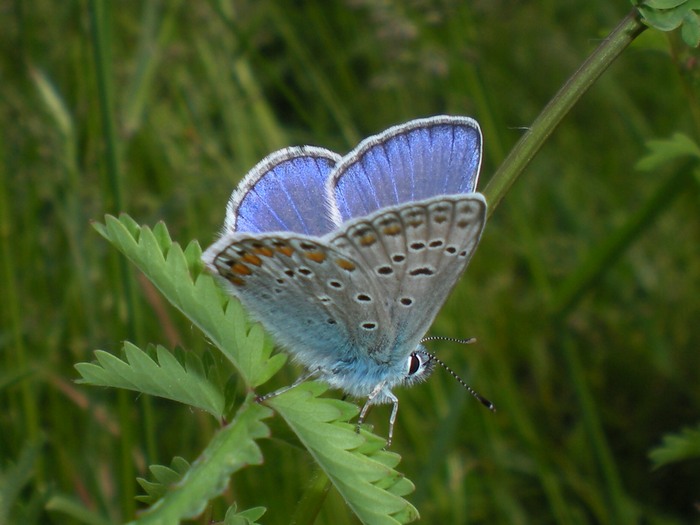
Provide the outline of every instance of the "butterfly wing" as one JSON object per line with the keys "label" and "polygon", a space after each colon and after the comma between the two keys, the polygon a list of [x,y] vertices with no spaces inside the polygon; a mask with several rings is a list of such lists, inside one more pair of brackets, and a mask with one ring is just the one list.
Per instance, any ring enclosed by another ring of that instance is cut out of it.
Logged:
{"label": "butterfly wing", "polygon": [[339,162],[328,181],[327,192],[336,225],[340,225],[343,221],[367,215],[381,208],[425,199],[439,195],[466,194],[475,192],[481,160],[482,139],[478,123],[469,117],[437,116],[431,118],[415,120],[389,129],[362,142]]}
{"label": "butterfly wing", "polygon": [[364,268],[341,251],[313,237],[290,234],[269,234],[255,235],[235,234],[223,237],[203,253],[203,259],[208,267],[223,280],[225,285],[291,354],[310,369],[333,370],[345,362],[354,362],[380,352],[387,346],[389,337],[384,328],[391,328],[390,316],[381,301],[385,296]]}
{"label": "butterfly wing", "polygon": [[331,171],[340,158],[337,154],[321,148],[311,147],[297,147],[280,150],[270,155],[257,164],[244,178],[229,200],[223,233],[244,232],[256,233],[278,231],[289,231],[311,235],[321,235],[332,230],[334,226],[325,210],[325,184]]}
{"label": "butterfly wing", "polygon": [[387,300],[385,306],[392,324],[391,341],[384,349],[384,353],[376,356],[377,360],[400,359],[413,351],[430,326],[467,265],[478,244],[486,219],[486,201],[480,193],[449,197],[437,197],[380,210],[369,216],[346,223],[340,232],[327,235],[329,243],[357,262],[368,271]]}

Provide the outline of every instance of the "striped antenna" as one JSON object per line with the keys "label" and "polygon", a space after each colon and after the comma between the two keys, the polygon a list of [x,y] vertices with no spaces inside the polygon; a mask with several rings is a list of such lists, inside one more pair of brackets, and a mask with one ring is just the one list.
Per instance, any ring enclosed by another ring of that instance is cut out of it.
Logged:
{"label": "striped antenna", "polygon": [[[442,367],[455,379],[475,398],[484,406],[493,412],[496,412],[494,404],[477,392],[470,386],[455,372],[441,360],[431,353],[426,352],[429,358],[437,363]],[[421,343],[435,340],[455,342],[462,344],[470,344],[476,341],[476,338],[460,339],[448,337],[433,336],[431,337],[427,337],[421,340]]]}

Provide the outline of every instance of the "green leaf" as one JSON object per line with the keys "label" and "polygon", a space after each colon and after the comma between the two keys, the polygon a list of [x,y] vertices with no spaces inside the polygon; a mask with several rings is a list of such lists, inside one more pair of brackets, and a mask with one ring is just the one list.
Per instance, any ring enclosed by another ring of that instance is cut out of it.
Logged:
{"label": "green leaf", "polygon": [[146,495],[137,496],[136,500],[146,503],[153,503],[164,496],[167,492],[170,486],[174,485],[179,482],[190,468],[190,464],[183,458],[179,457],[175,457],[171,462],[170,467],[159,465],[151,465],[149,469],[156,481],[150,481],[144,478],[136,478],[139,485],[146,491]]}
{"label": "green leaf", "polygon": [[646,24],[660,31],[672,31],[681,26],[681,35],[686,44],[692,47],[697,47],[700,43],[700,23],[696,11],[700,9],[700,0],[646,0],[640,3],[637,7]]}
{"label": "green leaf", "polygon": [[119,219],[106,215],[105,224],[94,224],[95,229],[118,249],[144,273],[170,302],[202,330],[205,334],[226,356],[241,374],[247,386],[253,388],[265,382],[280,369],[287,357],[283,354],[272,355],[273,343],[257,324],[252,326],[239,302],[224,293],[209,274],[203,272],[200,246],[195,242],[190,243],[183,252],[180,246],[171,240],[164,224],[160,223],[152,230],[147,227],[139,227],[128,215],[122,214]]}
{"label": "green leaf", "polygon": [[266,512],[266,507],[254,507],[237,513],[237,507],[235,504],[229,508],[225,516],[224,525],[258,525],[257,520],[261,518]]}
{"label": "green leaf", "polygon": [[687,10],[681,6],[680,8],[665,10],[659,10],[640,5],[639,10],[647,24],[656,29],[665,32],[674,30],[680,26]]}
{"label": "green leaf", "polygon": [[224,386],[215,369],[208,373],[198,356],[188,353],[183,364],[162,346],[156,346],[156,360],[134,345],[126,341],[124,347],[125,361],[101,349],[94,352],[98,363],[81,363],[74,365],[83,378],[79,382],[95,385],[127,389],[173,400],[205,410],[218,419],[222,418],[225,409]]}
{"label": "green leaf", "polygon": [[[262,454],[254,440],[269,436],[269,428],[261,421],[271,415],[270,410],[254,401],[250,395],[232,422],[217,433],[200,456],[182,476],[179,470],[183,463],[171,464],[171,468],[160,467],[151,471],[158,480],[171,480],[175,481],[167,487],[163,496],[153,505],[134,523],[143,525],[148,524],[163,524],[178,523],[182,520],[195,518],[203,511],[209,500],[221,494],[226,488],[232,474],[249,465],[258,465],[262,463]],[[159,491],[163,490],[154,483],[147,490]]]}
{"label": "green leaf", "polygon": [[654,465],[654,469],[668,464],[676,462],[696,459],[700,459],[700,425],[695,428],[688,428],[684,429],[678,434],[668,434],[664,436],[662,444],[649,453]]}
{"label": "green leaf", "polygon": [[681,36],[686,44],[692,47],[698,47],[700,44],[700,17],[693,11],[688,11],[683,18],[683,23],[681,29]]}
{"label": "green leaf", "polygon": [[637,169],[648,171],[656,170],[677,159],[689,156],[692,157],[700,158],[700,148],[691,138],[684,134],[680,133],[675,133],[670,139],[656,139],[647,141],[647,146],[649,153],[638,161],[637,165]]}
{"label": "green leaf", "polygon": [[341,495],[363,523],[382,524],[407,523],[418,519],[418,512],[403,496],[415,490],[413,484],[394,469],[401,459],[397,454],[383,450],[384,440],[365,431],[357,434],[355,426],[346,422],[357,414],[357,407],[347,402],[317,397],[328,388],[320,383],[311,382],[303,384],[268,401],[284,418],[332,482]]}
{"label": "green leaf", "polygon": [[19,497],[23,490],[34,474],[34,469],[45,441],[43,437],[28,441],[23,447],[19,457],[16,462],[5,467],[0,473],[0,523],[10,523],[15,522],[14,519],[10,519],[12,515],[11,511],[17,506]]}
{"label": "green leaf", "polygon": [[688,0],[645,0],[644,5],[654,9],[671,9],[679,6],[686,3]]}

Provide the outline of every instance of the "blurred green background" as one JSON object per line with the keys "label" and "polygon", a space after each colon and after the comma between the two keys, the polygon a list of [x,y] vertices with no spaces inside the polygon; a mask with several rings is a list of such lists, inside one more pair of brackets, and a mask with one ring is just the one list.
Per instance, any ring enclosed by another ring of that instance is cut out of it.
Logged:
{"label": "blurred green background", "polygon": [[[206,248],[222,225],[227,198],[239,179],[265,154],[288,145],[313,144],[345,153],[364,137],[411,118],[444,113],[474,116],[482,125],[485,139],[481,188],[549,99],[630,8],[628,1],[547,2],[346,0],[330,2],[218,1],[0,1],[0,400],[0,468],[2,472],[0,517],[20,523],[110,523],[133,519],[138,477],[153,463],[168,464],[176,454],[193,462],[217,428],[209,416],[161,400],[76,385],[75,362],[90,361],[96,348],[118,353],[123,340],[201,351],[208,346],[196,329],[168,304],[89,225],[109,213],[127,212],[142,225],[165,221],[174,239],[184,244],[195,238]],[[665,138],[678,131],[697,137],[698,54],[682,46],[677,35],[646,31],[569,114],[493,214],[473,262],[431,330],[431,335],[478,338],[476,346],[431,343],[430,348],[499,408],[494,415],[475,402],[448,374],[439,371],[425,384],[399,393],[401,404],[393,449],[404,457],[399,469],[417,485],[409,499],[420,509],[424,523],[700,523],[700,460],[653,469],[648,454],[667,435],[698,424],[700,413],[700,210],[697,178],[676,176],[682,163],[652,173],[634,169],[650,138]],[[269,506],[264,523],[287,523],[315,468],[277,417],[273,421],[274,438],[262,442],[266,463],[235,476],[223,501],[213,503],[199,523],[221,518],[227,504]],[[662,197],[628,243],[610,258],[589,286],[579,277],[635,214],[656,197]],[[317,523],[356,523],[340,496],[331,492]],[[379,406],[369,416],[377,432],[385,436],[389,409]],[[287,365],[270,389],[292,381],[299,372]],[[658,188],[673,177],[677,179],[663,195]]]}

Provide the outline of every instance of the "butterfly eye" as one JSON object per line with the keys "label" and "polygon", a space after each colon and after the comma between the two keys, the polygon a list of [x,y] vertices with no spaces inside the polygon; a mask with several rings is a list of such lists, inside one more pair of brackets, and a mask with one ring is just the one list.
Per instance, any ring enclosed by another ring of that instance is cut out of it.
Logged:
{"label": "butterfly eye", "polygon": [[408,376],[411,376],[418,372],[421,366],[422,362],[420,358],[417,354],[413,353],[409,356],[408,369]]}

